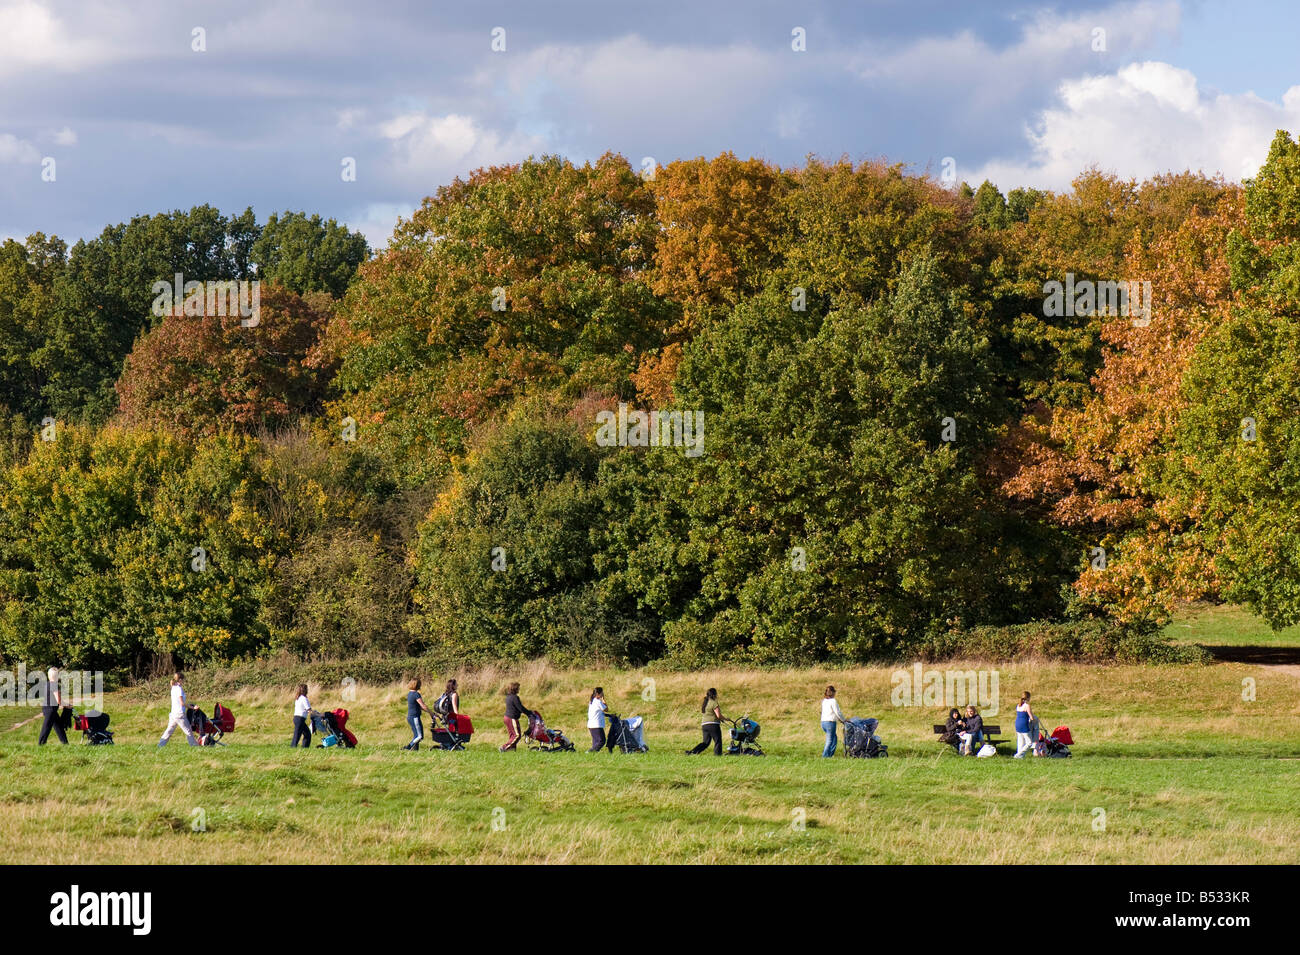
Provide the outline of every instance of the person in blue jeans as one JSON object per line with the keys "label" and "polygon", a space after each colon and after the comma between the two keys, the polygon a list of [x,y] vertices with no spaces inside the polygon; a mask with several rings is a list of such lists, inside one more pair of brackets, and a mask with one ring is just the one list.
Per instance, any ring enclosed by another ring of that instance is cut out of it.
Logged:
{"label": "person in blue jeans", "polygon": [[821,703],[821,726],[825,733],[825,744],[822,757],[833,757],[837,747],[837,724],[845,721],[836,698],[836,688],[832,685],[828,685],[825,690],[824,697]]}
{"label": "person in blue jeans", "polygon": [[412,731],[412,739],[403,749],[418,751],[419,745],[424,736],[422,718],[422,711],[432,713],[424,702],[420,693],[421,680],[417,678],[408,683],[407,706],[407,719]]}

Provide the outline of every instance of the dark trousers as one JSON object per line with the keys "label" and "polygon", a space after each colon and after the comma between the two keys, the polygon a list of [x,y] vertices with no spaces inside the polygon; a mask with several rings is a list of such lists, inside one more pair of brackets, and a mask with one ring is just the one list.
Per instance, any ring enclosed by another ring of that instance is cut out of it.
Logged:
{"label": "dark trousers", "polygon": [[61,721],[58,706],[42,706],[43,721],[37,745],[45,745],[51,729],[55,731],[59,742],[66,745],[68,741]]}
{"label": "dark trousers", "polygon": [[604,748],[606,741],[606,734],[604,729],[600,728],[588,728],[592,739],[592,746],[589,752],[598,752]]}
{"label": "dark trousers", "polygon": [[693,755],[701,753],[712,743],[714,750],[714,755],[722,755],[722,736],[720,724],[716,723],[702,724],[703,741],[690,751]]}
{"label": "dark trousers", "polygon": [[295,716],[293,736],[291,743],[292,748],[298,746],[301,738],[303,747],[310,748],[312,735],[310,727],[305,717]]}

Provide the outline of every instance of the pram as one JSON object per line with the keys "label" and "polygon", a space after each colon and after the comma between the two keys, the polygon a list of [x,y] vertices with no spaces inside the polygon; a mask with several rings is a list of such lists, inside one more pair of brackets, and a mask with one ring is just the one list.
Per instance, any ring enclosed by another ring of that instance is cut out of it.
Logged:
{"label": "pram", "polygon": [[227,745],[221,740],[225,733],[232,732],[235,726],[235,718],[232,712],[216,702],[211,720],[199,707],[189,707],[188,716],[191,728],[202,746]]}
{"label": "pram", "polygon": [[556,751],[575,751],[575,745],[565,737],[561,731],[550,729],[546,726],[540,712],[534,711],[530,717],[528,728],[524,735],[528,749],[545,752]]}
{"label": "pram", "polygon": [[313,731],[322,737],[318,748],[338,746],[344,748],[355,748],[358,740],[346,727],[349,715],[348,710],[339,708],[333,711],[325,712],[312,711],[312,721]]}
{"label": "pram", "polygon": [[731,741],[725,755],[750,755],[761,756],[765,755],[757,741],[761,728],[758,723],[745,716],[738,720],[731,720],[732,726],[730,733]]}
{"label": "pram", "polygon": [[644,719],[638,716],[621,719],[615,714],[609,713],[610,725],[606,746],[611,753],[617,748],[623,753],[643,753],[649,751],[644,739]]}
{"label": "pram", "polygon": [[432,742],[444,750],[463,750],[473,734],[473,723],[466,714],[436,714],[431,731]]}
{"label": "pram", "polygon": [[844,721],[844,752],[847,758],[879,758],[888,756],[887,747],[875,733],[879,721],[873,718],[852,718]]}
{"label": "pram", "polygon": [[108,729],[110,718],[108,714],[96,711],[89,711],[79,716],[74,716],[73,724],[76,729],[82,732],[84,742],[91,745],[110,745],[114,744],[113,732]]}
{"label": "pram", "polygon": [[1072,755],[1067,744],[1073,744],[1073,740],[1068,727],[1061,726],[1056,728],[1050,735],[1039,729],[1038,738],[1034,745],[1034,755],[1055,758],[1068,758]]}

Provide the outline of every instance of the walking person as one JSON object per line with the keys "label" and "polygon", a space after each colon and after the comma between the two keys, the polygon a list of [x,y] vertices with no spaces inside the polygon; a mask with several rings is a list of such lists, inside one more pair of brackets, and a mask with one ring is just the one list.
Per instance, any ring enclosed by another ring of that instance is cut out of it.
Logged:
{"label": "walking person", "polygon": [[458,681],[453,678],[446,682],[444,693],[435,701],[434,709],[444,717],[459,713],[459,706]]}
{"label": "walking person", "polygon": [[200,744],[189,723],[186,696],[183,686],[183,676],[179,673],[175,673],[172,678],[170,691],[171,705],[168,724],[157,746],[161,748],[167,744],[175,730],[179,728],[183,731],[190,746],[199,746]]}
{"label": "walking person", "polygon": [[61,711],[64,706],[60,683],[60,670],[52,665],[47,671],[45,684],[42,690],[42,712],[43,718],[37,745],[45,745],[52,728],[60,743],[66,745],[68,741],[64,728]]}
{"label": "walking person", "polygon": [[311,706],[307,694],[308,689],[306,684],[299,684],[295,694],[293,722],[293,735],[290,747],[298,747],[300,739],[304,748],[310,748],[312,735],[310,723]]}
{"label": "walking person", "polygon": [[712,742],[715,756],[720,756],[722,752],[722,745],[721,722],[725,718],[722,713],[715,688],[709,688],[706,693],[701,706],[701,711],[703,715],[701,726],[703,737],[702,742],[692,749],[686,751],[687,756],[703,753]]}
{"label": "walking person", "polygon": [[589,700],[587,726],[592,739],[592,745],[589,752],[600,752],[606,745],[606,713],[608,708],[603,695],[603,688],[597,686],[593,691]]}
{"label": "walking person", "polygon": [[425,703],[420,692],[422,681],[417,678],[410,681],[408,685],[407,702],[407,721],[412,731],[412,739],[404,746],[405,750],[418,751],[420,743],[424,736],[422,712],[432,712]]}
{"label": "walking person", "polygon": [[821,726],[825,733],[825,744],[822,755],[824,758],[834,756],[837,746],[837,725],[846,721],[836,699],[836,688],[832,685],[828,685],[825,690],[824,697],[821,703]]}
{"label": "walking person", "polygon": [[504,688],[505,702],[505,709],[504,722],[508,737],[507,743],[500,747],[501,752],[514,751],[521,736],[519,721],[522,716],[527,716],[532,720],[534,712],[523,705],[518,695],[520,687],[519,682],[513,682]]}
{"label": "walking person", "polygon": [[1016,710],[1016,717],[1015,728],[1017,747],[1015,758],[1022,758],[1027,753],[1033,754],[1035,744],[1033,729],[1036,722],[1030,703],[1031,694],[1027,691],[1023,693]]}

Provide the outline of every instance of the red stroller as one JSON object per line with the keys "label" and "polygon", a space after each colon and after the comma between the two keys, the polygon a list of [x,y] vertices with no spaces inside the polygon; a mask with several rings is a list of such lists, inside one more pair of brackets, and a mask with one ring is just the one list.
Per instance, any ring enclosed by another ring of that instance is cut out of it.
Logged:
{"label": "red stroller", "polygon": [[473,723],[466,714],[449,713],[444,716],[437,716],[431,731],[432,742],[445,750],[462,750],[473,734]]}
{"label": "red stroller", "polygon": [[312,711],[313,730],[321,736],[322,740],[318,747],[325,747],[340,746],[344,748],[356,748],[358,739],[346,728],[349,712],[345,709],[340,708],[329,712],[321,713]]}
{"label": "red stroller", "polygon": [[545,724],[540,712],[534,711],[530,718],[528,728],[525,734],[525,739],[529,749],[543,752],[560,751],[575,751],[575,745],[565,737],[561,731],[548,728]]}
{"label": "red stroller", "polygon": [[188,714],[191,728],[203,746],[227,745],[221,740],[225,733],[232,732],[235,727],[235,717],[230,710],[217,703],[214,707],[213,717],[209,719],[205,713],[197,707],[191,707]]}

